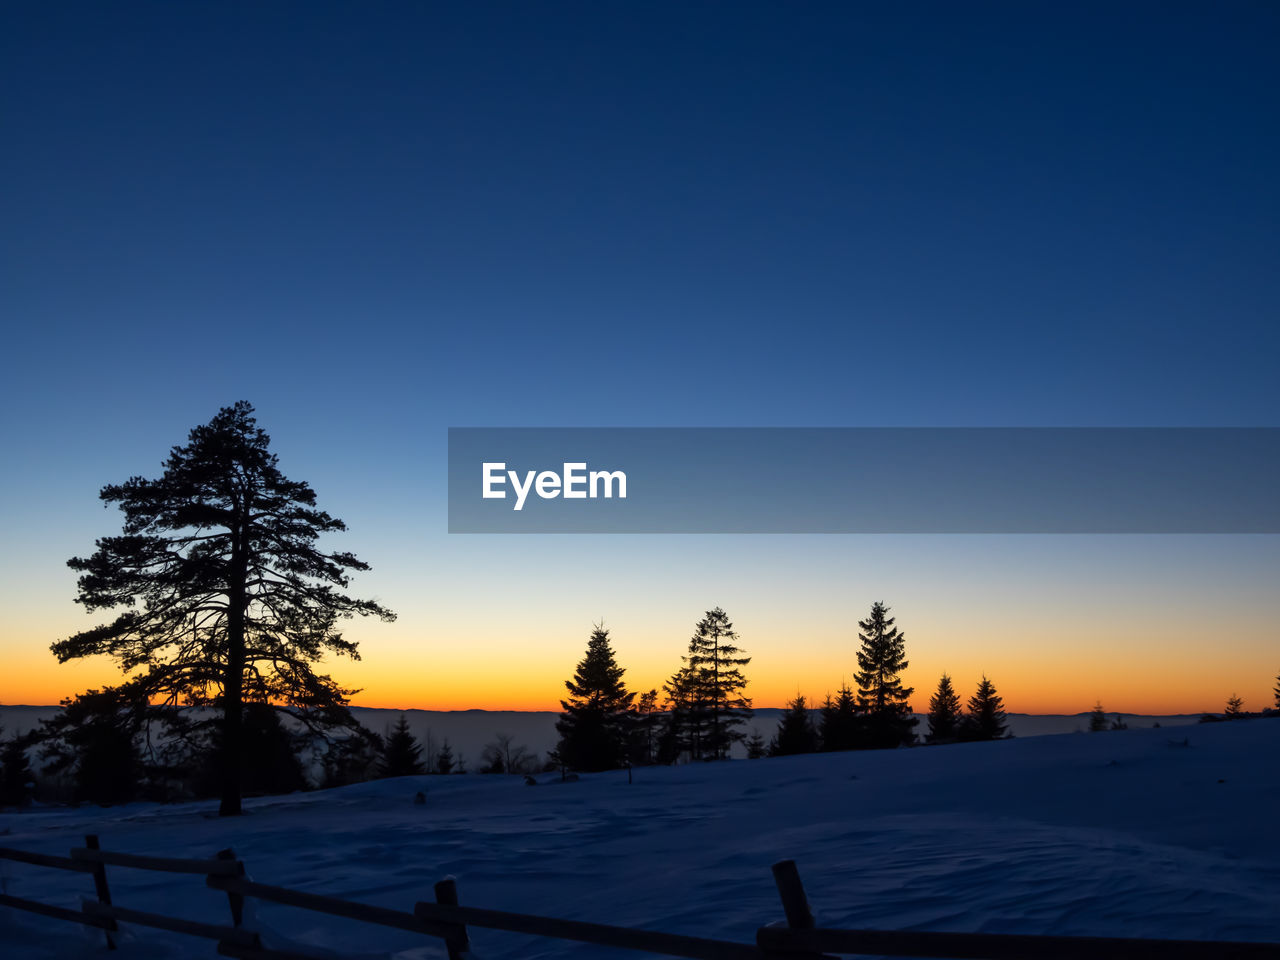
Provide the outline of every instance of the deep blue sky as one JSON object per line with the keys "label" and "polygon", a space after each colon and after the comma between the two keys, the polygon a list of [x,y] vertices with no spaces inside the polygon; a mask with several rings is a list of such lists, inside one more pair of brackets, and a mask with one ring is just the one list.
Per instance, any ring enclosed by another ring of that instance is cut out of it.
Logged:
{"label": "deep blue sky", "polygon": [[[406,516],[428,555],[450,556],[443,533],[444,428],[449,425],[1279,425],[1280,11],[1273,3],[1129,4],[93,4],[8,3],[0,17],[3,147],[3,489],[15,604],[36,597],[74,615],[64,558],[114,526],[92,500],[100,484],[155,469],[165,450],[224,403],[253,401],[291,473],[308,478],[354,526]],[[411,548],[372,536],[370,560],[400,564]]]}

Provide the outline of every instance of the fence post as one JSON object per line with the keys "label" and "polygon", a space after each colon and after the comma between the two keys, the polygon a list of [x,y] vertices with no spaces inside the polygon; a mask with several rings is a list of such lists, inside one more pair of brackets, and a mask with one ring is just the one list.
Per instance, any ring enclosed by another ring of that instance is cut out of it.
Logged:
{"label": "fence post", "polygon": [[789,859],[777,862],[771,867],[789,927],[797,929],[813,929],[814,919],[795,862]]}
{"label": "fence post", "polygon": [[[465,960],[466,956],[469,951],[469,938],[465,924],[459,923],[456,929],[446,940],[446,947],[449,960]],[[458,906],[458,898],[455,879],[451,877],[447,877],[433,885],[437,904],[444,906]]]}
{"label": "fence post", "polygon": [[[244,895],[227,890],[229,906],[232,917],[232,925],[237,928],[241,927],[243,922]],[[216,859],[224,861],[236,861],[233,849],[229,848],[217,852]],[[242,862],[238,862],[238,876],[244,876],[244,866]]]}
{"label": "fence post", "polygon": [[[99,903],[105,906],[111,906],[111,898],[104,864],[100,862],[94,862],[93,874],[96,894]],[[117,948],[111,933],[119,928],[112,919],[110,927],[103,929],[108,949],[113,950]],[[86,848],[95,851],[100,849],[98,835],[85,835]]]}
{"label": "fence post", "polygon": [[[787,928],[799,930],[814,929],[815,923],[795,862],[789,859],[776,862],[771,868],[784,910]],[[819,952],[801,951],[797,950],[780,953],[773,949],[767,953],[768,957],[785,957],[791,960],[837,960]]]}

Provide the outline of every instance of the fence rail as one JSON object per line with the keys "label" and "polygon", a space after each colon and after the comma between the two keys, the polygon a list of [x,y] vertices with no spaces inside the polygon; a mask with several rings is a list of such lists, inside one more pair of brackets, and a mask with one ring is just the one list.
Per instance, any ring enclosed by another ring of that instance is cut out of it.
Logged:
{"label": "fence rail", "polygon": [[63,870],[86,872],[93,872],[94,868],[93,864],[87,862],[75,860],[71,858],[25,851],[6,847],[0,847],[0,859],[4,859]]}
{"label": "fence rail", "polygon": [[[249,898],[417,933],[443,941],[450,960],[465,960],[470,950],[470,928],[497,930],[695,960],[831,960],[831,954],[982,960],[1242,960],[1280,960],[1280,943],[1202,941],[837,929],[817,927],[794,861],[784,860],[772,866],[785,920],[758,928],[754,944],[459,905],[455,881],[451,877],[434,884],[435,902],[418,902],[408,912],[255,882],[244,876],[244,864],[228,849],[208,859],[164,858],[101,850],[96,835],[66,857],[0,847],[0,859],[94,876],[96,899],[84,899],[80,911],[0,893],[0,905],[103,930],[108,948],[113,950],[119,923],[135,924],[215,941],[217,954],[242,960],[316,960],[305,948],[264,946],[258,933],[243,926],[243,904]],[[214,924],[113,905],[106,875],[106,866],[205,876],[206,887],[227,894],[231,925]]]}
{"label": "fence rail", "polygon": [[154,871],[212,876],[236,876],[242,871],[237,861],[217,858],[203,859],[163,858],[108,851],[87,847],[71,849],[71,860],[85,862],[92,868],[93,864],[110,865]]}
{"label": "fence rail", "polygon": [[801,930],[765,927],[758,931],[757,942],[764,952],[820,953],[914,957],[937,957],[952,960],[1167,960],[1274,960],[1280,956],[1280,944],[1060,936],[826,929]]}
{"label": "fence rail", "polygon": [[[558,939],[628,950],[640,951],[693,960],[761,960],[762,951],[752,944],[593,923],[522,914],[475,907],[446,906],[426,902],[415,905],[415,914],[455,924],[459,928],[470,926]],[[450,950],[451,960],[464,954]]]}
{"label": "fence rail", "polygon": [[0,894],[0,906],[5,906],[57,919],[65,920],[106,930],[114,929],[114,925],[110,919],[92,916],[85,913],[67,908],[26,899],[6,894]]}
{"label": "fence rail", "polygon": [[239,895],[364,922],[416,932],[443,939],[453,933],[452,926],[418,918],[414,913],[379,907],[301,891],[259,883],[239,878],[233,879],[211,876],[206,883],[211,887]]}

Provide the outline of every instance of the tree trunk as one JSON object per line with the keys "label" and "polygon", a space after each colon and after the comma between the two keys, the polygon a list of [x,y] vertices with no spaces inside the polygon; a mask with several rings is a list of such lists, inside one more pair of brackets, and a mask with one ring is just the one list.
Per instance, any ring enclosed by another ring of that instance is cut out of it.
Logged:
{"label": "tree trunk", "polygon": [[713,759],[721,759],[720,754],[721,749],[719,724],[720,704],[720,690],[718,674],[719,660],[718,642],[719,636],[719,631],[717,627],[713,632],[713,716],[712,720],[713,736]]}
{"label": "tree trunk", "polygon": [[245,662],[245,631],[247,564],[247,533],[241,528],[235,535],[228,588],[228,651],[223,687],[223,727],[222,786],[219,816],[237,816],[241,814],[243,747],[242,720],[243,678]]}
{"label": "tree trunk", "polygon": [[242,682],[244,657],[243,622],[241,618],[238,631],[231,625],[229,617],[229,652],[224,685],[223,750],[221,761],[222,786],[219,816],[237,816],[241,814],[242,762]]}

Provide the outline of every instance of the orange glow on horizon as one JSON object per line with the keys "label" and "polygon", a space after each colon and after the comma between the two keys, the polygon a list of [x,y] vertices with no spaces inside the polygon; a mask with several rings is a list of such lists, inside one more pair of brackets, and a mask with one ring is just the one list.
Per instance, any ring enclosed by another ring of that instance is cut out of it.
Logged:
{"label": "orange glow on horizon", "polygon": [[[1273,581],[1280,564],[1280,537],[1143,539],[1139,537],[1039,538],[958,536],[917,539],[709,538],[670,544],[664,540],[594,541],[591,551],[537,538],[451,539],[422,567],[408,546],[389,540],[378,559],[396,572],[364,581],[355,593],[378,598],[400,614],[394,624],[357,619],[342,624],[347,637],[359,644],[362,660],[331,659],[320,667],[344,687],[359,689],[355,704],[394,709],[556,711],[595,622],[603,618],[629,689],[658,689],[679,668],[695,623],[713,605],[728,610],[750,662],[746,693],[758,707],[782,707],[799,692],[816,705],[854,676],[859,622],[875,599],[885,599],[905,636],[911,706],[923,713],[944,669],[964,702],[985,672],[1012,713],[1076,715],[1100,701],[1108,713],[1187,714],[1222,710],[1232,693],[1243,697],[1247,711],[1272,706],[1280,656],[1275,634],[1280,612]],[[26,570],[14,561],[9,583],[18,585],[6,610],[0,703],[47,706],[87,689],[120,682],[120,671],[104,657],[57,664],[49,644],[104,620],[72,603],[74,578],[34,577],[19,592]]]}
{"label": "orange glow on horizon", "polygon": [[[1079,602],[1082,590],[1064,591],[1052,584],[1037,595],[1022,587],[1002,598],[1000,617],[985,617],[986,596],[969,589],[945,596],[931,588],[890,607],[906,637],[911,706],[924,713],[942,671],[948,672],[963,703],[984,673],[993,680],[1009,712],[1072,715],[1089,711],[1099,700],[1107,711],[1131,714],[1192,714],[1222,710],[1229,695],[1239,694],[1250,712],[1273,706],[1280,654],[1275,645],[1275,611],[1270,601],[1235,605],[1229,645],[1205,640],[1205,614],[1224,589],[1205,590],[1179,609],[1179,598],[1160,590],[1136,602],[1126,593]],[[356,620],[347,625],[346,634],[360,645],[362,660],[330,659],[319,668],[356,693],[356,705],[394,709],[558,711],[565,681],[583,656],[597,602],[587,598],[591,590],[571,580],[567,597],[536,592],[488,609],[483,595],[450,596],[449,601],[400,604],[400,620],[390,624]],[[827,602],[829,586],[803,582],[812,595],[789,594],[785,605],[744,587],[724,599],[750,661],[746,694],[760,707],[782,707],[800,692],[815,706],[854,676],[861,600],[841,608]],[[47,604],[12,616],[3,640],[4,669],[0,676],[0,704],[54,705],[83,690],[121,682],[122,674],[110,659],[98,657],[57,664],[49,643],[100,621],[56,597]],[[679,667],[699,612],[698,595],[651,605],[618,596],[602,603],[614,650],[630,690],[658,689]],[[468,619],[474,609],[486,609],[489,617],[477,625]]]}
{"label": "orange glow on horizon", "polygon": [[[1275,671],[1260,663],[1250,671],[1241,664],[1185,664],[1175,668],[1123,659],[1100,671],[1096,662],[1046,655],[1008,659],[956,657],[946,667],[963,702],[968,699],[984,670],[995,683],[1009,712],[1072,715],[1089,711],[1099,699],[1108,712],[1166,715],[1221,711],[1229,694],[1240,694],[1248,711],[1274,706]],[[405,657],[395,664],[380,656],[378,662],[337,660],[324,665],[342,684],[359,689],[352,702],[363,707],[451,711],[475,709],[518,711],[556,711],[579,654],[554,659],[530,655],[527,660],[480,667],[460,660],[432,662],[431,656]],[[0,682],[0,704],[51,706],[81,691],[120,682],[122,675],[105,657],[58,664],[45,646],[25,644],[6,657],[6,671]],[[757,707],[782,707],[799,692],[815,707],[847,679],[852,684],[852,647],[841,666],[772,651],[757,654],[748,670],[748,693]],[[915,688],[909,702],[923,714],[945,664],[932,656],[913,658],[904,681]],[[667,669],[655,669],[651,659],[628,670],[624,679],[635,692],[658,688],[680,663],[677,648]]]}

